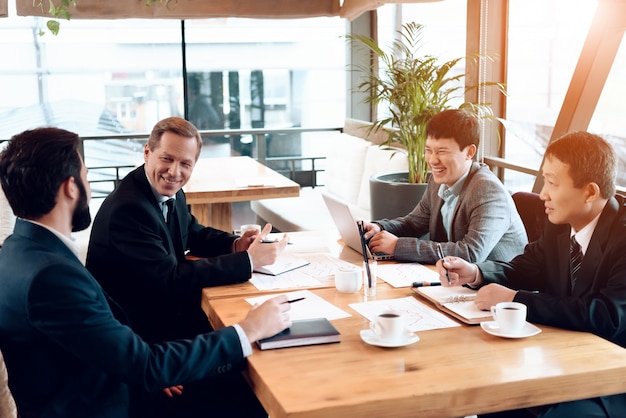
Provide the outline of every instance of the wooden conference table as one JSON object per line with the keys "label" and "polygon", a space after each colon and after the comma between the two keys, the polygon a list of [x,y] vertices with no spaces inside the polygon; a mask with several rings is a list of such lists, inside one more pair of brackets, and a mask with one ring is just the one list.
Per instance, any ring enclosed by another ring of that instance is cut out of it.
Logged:
{"label": "wooden conference table", "polygon": [[299,196],[300,185],[268,167],[249,157],[241,156],[236,157],[202,158],[197,161],[190,179],[183,189],[186,195],[187,202],[191,207],[191,211],[201,224],[226,231],[232,231],[232,202],[248,201],[263,199]]}
{"label": "wooden conference table", "polygon": [[[341,294],[329,286],[311,291],[353,316],[332,321],[341,334],[341,343],[263,351],[254,348],[254,354],[248,358],[247,377],[252,388],[271,417],[457,417],[626,392],[626,350],[590,333],[575,332],[540,325],[542,332],[536,336],[520,339],[504,339],[487,334],[478,326],[464,326],[419,332],[420,342],[400,348],[383,348],[366,344],[360,338],[359,331],[369,327],[368,320],[350,308],[349,303],[364,302],[363,293]],[[225,296],[223,289],[217,292],[213,288],[204,290],[203,303],[213,327],[218,328],[231,325],[243,319],[251,306],[244,300],[251,294]],[[412,294],[408,288],[394,288],[379,280],[376,299],[381,300],[408,296]]]}

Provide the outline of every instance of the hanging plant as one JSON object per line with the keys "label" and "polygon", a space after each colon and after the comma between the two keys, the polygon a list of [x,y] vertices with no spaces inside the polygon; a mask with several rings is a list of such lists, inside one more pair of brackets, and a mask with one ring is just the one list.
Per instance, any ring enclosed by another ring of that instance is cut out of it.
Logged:
{"label": "hanging plant", "polygon": [[[41,9],[43,13],[53,18],[53,19],[47,21],[46,26],[53,35],[57,35],[60,29],[60,19],[70,20],[71,16],[70,7],[76,7],[78,0],[33,0],[33,6]],[[171,3],[177,4],[178,0],[139,0],[144,1],[146,6],[149,7],[158,2],[162,6],[169,7]],[[49,7],[47,13],[44,9],[44,3],[48,3]],[[38,35],[42,35],[46,32],[40,31]]]}

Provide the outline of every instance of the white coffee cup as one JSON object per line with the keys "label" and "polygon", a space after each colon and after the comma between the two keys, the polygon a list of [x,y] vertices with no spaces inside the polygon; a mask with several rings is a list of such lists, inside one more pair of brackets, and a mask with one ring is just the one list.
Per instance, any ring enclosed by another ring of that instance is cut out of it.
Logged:
{"label": "white coffee cup", "polygon": [[518,302],[502,302],[491,307],[491,313],[494,320],[503,334],[516,334],[521,332],[526,321],[527,311],[526,305]]}
{"label": "white coffee cup", "polygon": [[256,224],[245,224],[240,227],[238,236],[239,235],[243,235],[246,231],[257,231],[257,234],[261,232],[262,229],[260,225]]}
{"label": "white coffee cup", "polygon": [[354,293],[360,290],[362,281],[361,269],[356,266],[341,266],[335,273],[335,286],[337,290],[341,293]]}
{"label": "white coffee cup", "polygon": [[391,342],[401,340],[406,335],[405,322],[404,316],[400,313],[393,311],[386,311],[377,315],[374,321],[370,323],[370,328],[371,330],[379,340]]}

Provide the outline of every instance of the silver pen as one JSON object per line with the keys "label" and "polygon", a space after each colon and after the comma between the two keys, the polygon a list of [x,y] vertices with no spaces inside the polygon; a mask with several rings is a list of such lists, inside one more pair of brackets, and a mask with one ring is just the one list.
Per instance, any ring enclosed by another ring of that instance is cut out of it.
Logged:
{"label": "silver pen", "polygon": [[436,243],[437,249],[437,251],[438,255],[442,262],[442,267],[445,269],[446,273],[446,277],[449,285],[450,284],[451,284],[449,273],[447,269],[444,265],[443,267],[444,257],[444,255],[441,244],[438,242]]}

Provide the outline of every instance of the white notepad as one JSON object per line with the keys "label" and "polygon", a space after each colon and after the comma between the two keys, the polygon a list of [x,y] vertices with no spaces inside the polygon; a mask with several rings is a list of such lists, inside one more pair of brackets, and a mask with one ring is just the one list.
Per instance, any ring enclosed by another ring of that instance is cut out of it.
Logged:
{"label": "white notepad", "polygon": [[255,272],[260,273],[271,275],[278,275],[310,264],[311,263],[307,260],[287,254],[281,254],[277,259],[275,263],[261,267],[258,267],[254,269]]}

